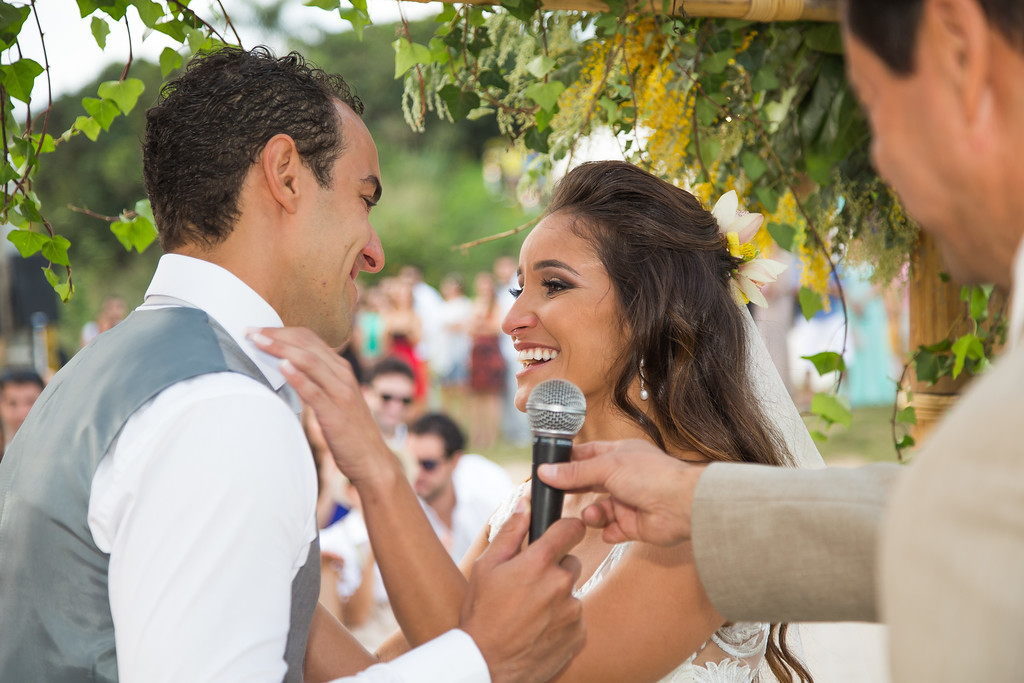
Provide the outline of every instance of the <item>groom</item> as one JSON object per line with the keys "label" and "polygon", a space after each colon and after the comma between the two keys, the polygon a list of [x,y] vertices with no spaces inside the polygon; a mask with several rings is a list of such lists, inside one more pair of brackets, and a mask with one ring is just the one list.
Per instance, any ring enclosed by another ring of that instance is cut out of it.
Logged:
{"label": "groom", "polygon": [[[350,368],[324,342],[339,346],[351,332],[358,272],[379,272],[385,257],[369,216],[382,191],[376,146],[360,115],[363,107],[342,79],[310,66],[296,52],[279,59],[264,49],[227,48],[196,57],[148,112],[142,166],[164,251],[142,307],[88,345],[46,387],[0,465],[0,681],[276,681],[328,680],[368,667],[362,681],[544,681],[563,666],[584,641],[579,601],[570,595],[580,565],[567,552],[583,535],[582,523],[569,519],[519,554],[529,517],[522,513],[502,529],[501,548],[478,561],[461,614],[410,637],[423,647],[381,665],[316,604],[320,586],[314,463],[297,417],[298,400],[284,380],[295,377],[245,339],[251,327],[307,326],[303,355],[316,351],[340,368],[348,401],[341,416],[317,409],[329,438],[358,453],[375,455],[378,472],[343,468],[361,492],[371,533],[382,520],[400,518],[419,573],[432,566],[457,574],[371,417]],[[323,627],[336,629],[329,648],[321,648]],[[438,590],[418,585],[425,602]]]}
{"label": "groom", "polygon": [[1024,677],[1024,448],[1014,430],[1024,412],[1024,191],[1024,2],[1013,0],[848,0],[845,9],[845,40],[849,77],[863,104],[873,130],[872,157],[879,172],[898,192],[909,213],[939,241],[949,272],[960,282],[991,282],[1013,289],[1010,351],[968,391],[907,468],[879,464],[854,470],[792,471],[738,464],[687,465],[635,442],[591,444],[575,449],[573,464],[541,469],[540,478],[560,488],[601,487],[612,496],[584,513],[588,524],[606,527],[605,539],[633,538],[666,545],[692,539],[699,573],[715,606],[731,621],[882,620],[889,624],[891,667],[894,681],[1012,681]]}

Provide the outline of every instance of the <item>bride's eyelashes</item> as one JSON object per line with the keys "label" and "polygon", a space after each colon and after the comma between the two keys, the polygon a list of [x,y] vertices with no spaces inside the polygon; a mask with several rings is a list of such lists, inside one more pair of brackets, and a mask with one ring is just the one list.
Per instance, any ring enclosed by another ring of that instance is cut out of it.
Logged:
{"label": "bride's eyelashes", "polygon": [[551,296],[573,288],[573,285],[565,281],[558,278],[546,278],[541,280],[541,284],[546,290],[548,295]]}
{"label": "bride's eyelashes", "polygon": [[[558,278],[545,278],[540,281],[541,286],[545,289],[548,295],[554,295],[574,288],[574,285]],[[508,291],[516,300],[523,292],[523,287],[510,287]]]}

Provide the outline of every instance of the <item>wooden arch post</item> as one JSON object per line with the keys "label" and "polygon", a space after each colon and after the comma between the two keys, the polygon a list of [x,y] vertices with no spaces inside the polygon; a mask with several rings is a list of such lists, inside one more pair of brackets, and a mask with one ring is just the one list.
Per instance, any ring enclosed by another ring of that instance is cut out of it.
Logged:
{"label": "wooden arch post", "polygon": [[[953,332],[965,332],[964,305],[960,298],[960,285],[950,281],[944,281],[941,275],[944,271],[938,245],[930,235],[921,231],[916,251],[911,255],[909,290],[909,346],[912,351],[922,345],[930,345],[948,337]],[[915,441],[919,444],[923,441],[949,408],[953,406],[959,394],[969,380],[964,373],[954,380],[950,375],[941,378],[932,386],[918,379],[915,374],[911,378],[910,385],[916,417],[916,425],[912,431]]]}

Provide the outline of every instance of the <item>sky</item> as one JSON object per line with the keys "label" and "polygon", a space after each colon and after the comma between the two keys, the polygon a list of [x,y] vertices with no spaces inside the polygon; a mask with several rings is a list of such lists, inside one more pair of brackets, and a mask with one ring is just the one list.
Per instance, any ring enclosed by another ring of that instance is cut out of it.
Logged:
{"label": "sky", "polygon": [[[82,19],[76,0],[35,0],[39,24],[45,37],[46,55],[51,68],[51,80],[54,98],[66,92],[73,92],[96,77],[105,66],[113,61],[123,65],[128,59],[128,35],[123,22],[110,27],[106,50],[99,49],[90,30],[90,18]],[[311,35],[321,30],[333,33],[350,28],[336,13],[303,6],[303,0],[292,0],[284,19],[288,31],[301,35]],[[399,4],[409,19],[436,15],[442,7],[437,3],[402,2],[395,0],[369,0],[368,7],[371,18],[376,24],[399,20]],[[145,58],[155,62],[163,48],[173,44],[171,40],[157,31],[149,35],[132,7],[128,12],[131,41],[135,59]],[[31,16],[19,36],[22,54],[45,66],[38,29]],[[237,24],[252,16],[253,4],[267,4],[266,0],[222,0],[227,13]],[[240,35],[247,48],[263,42],[281,53],[284,47],[280,38],[259,34],[250,29]],[[33,109],[44,106],[47,98],[45,78],[39,77],[33,92]],[[192,0],[191,5],[203,19],[214,16],[208,9],[212,0]],[[17,57],[10,52],[2,54],[2,63],[9,63]],[[27,4],[27,0],[16,0],[14,4]]]}

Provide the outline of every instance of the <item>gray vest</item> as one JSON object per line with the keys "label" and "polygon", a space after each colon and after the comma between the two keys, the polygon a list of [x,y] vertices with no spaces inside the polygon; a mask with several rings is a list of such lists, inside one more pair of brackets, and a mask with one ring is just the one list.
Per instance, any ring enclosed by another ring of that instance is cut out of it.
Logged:
{"label": "gray vest", "polygon": [[[207,373],[234,371],[253,377],[270,388],[265,377],[223,329],[199,309],[163,308],[136,312],[78,353],[45,389],[0,463],[0,681],[63,683],[77,681],[117,681],[118,675],[107,582],[109,556],[95,546],[87,521],[91,483],[97,467],[130,416],[154,396],[175,383]],[[306,563],[292,582],[291,625],[285,655],[288,666],[286,681],[301,682],[306,641],[319,590],[319,546],[313,540]]]}

